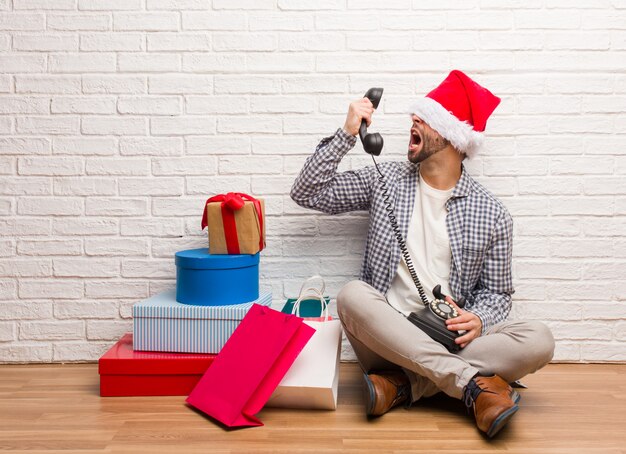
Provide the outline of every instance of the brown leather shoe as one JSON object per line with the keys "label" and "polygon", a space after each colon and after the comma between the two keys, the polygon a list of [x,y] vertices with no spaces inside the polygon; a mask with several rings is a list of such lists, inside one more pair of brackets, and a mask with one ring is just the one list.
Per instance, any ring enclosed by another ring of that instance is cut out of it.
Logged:
{"label": "brown leather shoe", "polygon": [[494,374],[494,375],[490,377],[477,376],[475,379],[480,387],[483,385],[491,390],[511,399],[517,404],[521,398],[520,394],[515,390],[504,380],[500,377]]}
{"label": "brown leather shoe", "polygon": [[486,433],[488,437],[492,437],[502,429],[513,415],[519,408],[514,400],[516,392],[514,392],[506,382],[496,375],[492,377],[484,377],[478,376],[472,379],[464,389],[464,398],[465,404],[468,408],[473,408],[477,426],[481,431]]}
{"label": "brown leather shoe", "polygon": [[366,408],[366,414],[369,416],[381,416],[393,408],[407,401],[410,397],[410,382],[407,376],[401,371],[390,371],[386,372],[364,374],[364,385]]}

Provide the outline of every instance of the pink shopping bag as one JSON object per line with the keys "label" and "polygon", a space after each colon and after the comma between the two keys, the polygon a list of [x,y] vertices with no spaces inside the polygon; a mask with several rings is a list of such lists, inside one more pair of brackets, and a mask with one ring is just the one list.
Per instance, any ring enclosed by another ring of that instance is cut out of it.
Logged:
{"label": "pink shopping bag", "polygon": [[303,323],[301,318],[276,311],[255,303],[233,333],[211,365],[186,400],[192,406],[230,427],[249,426],[263,426],[262,422],[254,416],[261,410],[298,355],[316,330]]}

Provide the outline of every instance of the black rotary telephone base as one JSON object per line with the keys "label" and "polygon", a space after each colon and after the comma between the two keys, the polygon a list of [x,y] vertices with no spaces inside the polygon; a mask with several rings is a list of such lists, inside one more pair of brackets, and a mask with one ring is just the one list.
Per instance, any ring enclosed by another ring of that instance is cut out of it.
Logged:
{"label": "black rotary telephone base", "polygon": [[446,349],[452,353],[456,353],[460,351],[460,346],[454,342],[460,335],[458,332],[447,330],[445,323],[442,327],[442,319],[433,314],[429,308],[424,308],[412,313],[408,316],[408,320],[424,332],[434,340],[443,345]]}

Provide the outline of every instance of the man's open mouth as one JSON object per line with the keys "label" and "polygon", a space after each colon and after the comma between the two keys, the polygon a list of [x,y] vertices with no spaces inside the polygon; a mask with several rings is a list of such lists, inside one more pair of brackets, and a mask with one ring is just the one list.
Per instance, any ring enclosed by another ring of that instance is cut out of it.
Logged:
{"label": "man's open mouth", "polygon": [[420,134],[418,130],[414,128],[412,130],[411,128],[411,133],[409,147],[409,151],[411,152],[418,151],[422,143],[422,139]]}

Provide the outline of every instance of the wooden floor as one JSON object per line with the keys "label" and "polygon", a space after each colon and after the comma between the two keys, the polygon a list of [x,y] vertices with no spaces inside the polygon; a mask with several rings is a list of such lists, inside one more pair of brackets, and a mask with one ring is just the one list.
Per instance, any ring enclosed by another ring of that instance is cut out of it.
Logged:
{"label": "wooden floor", "polygon": [[551,365],[524,380],[530,389],[522,390],[521,409],[495,440],[488,440],[481,435],[459,401],[443,396],[422,400],[409,409],[398,408],[380,418],[370,421],[363,414],[360,372],[355,364],[341,364],[339,406],[336,412],[265,409],[258,415],[266,426],[228,431],[186,406],[182,397],[99,398],[97,364],[55,365],[0,366],[0,448],[3,452],[38,453],[213,453],[302,452],[319,453],[342,452],[423,452],[470,453],[499,451],[521,453],[626,453],[626,365]]}

